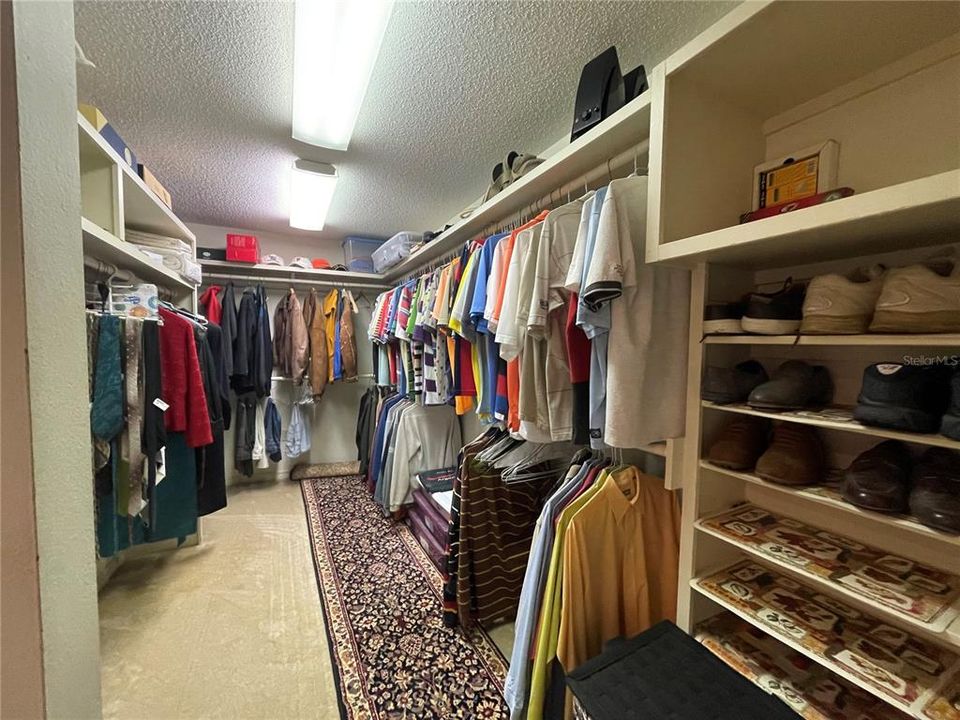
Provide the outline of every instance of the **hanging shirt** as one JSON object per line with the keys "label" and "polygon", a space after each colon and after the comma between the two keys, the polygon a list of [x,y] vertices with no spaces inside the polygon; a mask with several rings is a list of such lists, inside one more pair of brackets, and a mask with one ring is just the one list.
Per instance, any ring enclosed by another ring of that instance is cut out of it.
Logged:
{"label": "hanging shirt", "polygon": [[412,501],[412,491],[411,478],[418,473],[428,470],[452,466],[456,463],[457,455],[462,445],[459,420],[450,406],[431,406],[413,405],[402,416],[396,429],[395,458],[390,478],[389,509],[395,511]]}
{"label": "hanging shirt", "polygon": [[565,534],[562,563],[562,582],[558,632],[557,657],[567,673],[602,652],[605,643],[617,637],[631,637],[664,620],[676,621],[680,529],[680,510],[674,493],[664,489],[662,479],[642,474],[633,466],[611,472],[598,490],[571,519]]}
{"label": "hanging shirt", "polygon": [[600,216],[595,248],[581,296],[581,303],[605,307],[610,314],[606,385],[608,405],[604,428],[606,442],[617,447],[641,447],[651,442],[681,436],[684,429],[689,320],[690,272],[684,269],[644,264],[647,196],[647,177],[631,177],[611,182]]}

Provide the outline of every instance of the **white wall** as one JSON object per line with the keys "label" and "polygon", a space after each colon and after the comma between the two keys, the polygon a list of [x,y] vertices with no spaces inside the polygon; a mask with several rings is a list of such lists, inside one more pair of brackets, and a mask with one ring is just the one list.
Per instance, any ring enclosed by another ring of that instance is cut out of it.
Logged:
{"label": "white wall", "polygon": [[[100,716],[99,628],[97,608],[91,454],[87,390],[86,334],[83,307],[83,267],[80,230],[80,192],[76,108],[73,2],[44,3],[16,0],[13,5],[21,177],[23,262],[29,395],[29,415],[20,419],[31,427],[46,708],[47,718],[95,718]],[[4,483],[12,481],[5,466]]]}

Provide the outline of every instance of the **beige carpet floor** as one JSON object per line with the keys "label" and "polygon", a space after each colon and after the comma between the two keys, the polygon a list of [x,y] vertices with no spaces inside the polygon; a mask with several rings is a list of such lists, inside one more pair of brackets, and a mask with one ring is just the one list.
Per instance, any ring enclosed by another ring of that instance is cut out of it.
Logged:
{"label": "beige carpet floor", "polygon": [[[246,719],[299,718],[339,719],[330,658],[311,556],[299,484],[285,482],[276,484],[232,487],[227,509],[203,519],[203,541],[200,546],[125,562],[100,593],[102,692],[105,718],[150,720],[216,718]],[[493,639],[509,659],[513,635],[513,624],[491,630]]]}

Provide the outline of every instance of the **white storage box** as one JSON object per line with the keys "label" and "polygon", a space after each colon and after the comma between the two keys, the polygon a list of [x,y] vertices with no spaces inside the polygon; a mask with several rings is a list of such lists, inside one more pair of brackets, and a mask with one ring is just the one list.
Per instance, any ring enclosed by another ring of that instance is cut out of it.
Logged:
{"label": "white storage box", "polygon": [[396,234],[372,252],[374,271],[378,273],[384,272],[395,265],[408,256],[412,251],[422,240],[422,234],[410,232],[401,232]]}

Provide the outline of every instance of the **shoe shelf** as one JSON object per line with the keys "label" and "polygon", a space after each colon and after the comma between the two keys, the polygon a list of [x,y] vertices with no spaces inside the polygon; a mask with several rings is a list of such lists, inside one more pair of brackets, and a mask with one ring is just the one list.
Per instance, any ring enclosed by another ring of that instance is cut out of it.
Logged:
{"label": "shoe shelf", "polygon": [[892,334],[830,335],[710,335],[703,338],[706,345],[768,345],[791,346],[840,346],[915,347],[960,347],[960,334],[908,334],[896,335]]}
{"label": "shoe shelf", "polygon": [[[922,524],[911,516],[888,514],[866,510],[845,501],[839,492],[832,487],[825,485],[802,487],[790,487],[765,480],[754,474],[726,469],[713,464],[706,460],[701,460],[700,467],[704,470],[737,479],[781,495],[791,501],[800,501],[837,509],[882,525],[916,534],[922,537],[939,540],[948,546],[960,549],[960,536],[948,534]],[[842,471],[832,471],[836,474]]]}
{"label": "shoe shelf", "polygon": [[722,570],[690,580],[693,590],[790,648],[900,711],[922,720],[956,719],[954,695],[960,670],[960,655],[895,627],[844,603],[825,596],[813,588],[750,560],[744,560]]}
{"label": "shoe shelf", "polygon": [[775,566],[828,594],[838,597],[866,612],[870,612],[943,643],[951,643],[947,630],[960,616],[960,576],[820,528],[770,511],[763,507],[748,503],[701,518],[695,524],[697,530],[727,543],[758,562]]}
{"label": "shoe shelf", "polygon": [[717,404],[707,401],[701,401],[702,407],[711,410],[748,415],[842,431],[931,446],[942,447],[953,450],[960,450],[960,442],[938,434],[913,433],[869,426],[863,424],[853,419],[852,408],[839,406],[830,407],[819,410],[806,410],[779,412],[772,412],[754,409],[743,403],[724,405]]}
{"label": "shoe shelf", "polygon": [[767,692],[779,698],[805,720],[903,720],[909,716],[817,663],[812,663],[804,656],[730,612],[724,611],[697,626],[694,637],[717,657],[734,670]]}

